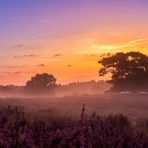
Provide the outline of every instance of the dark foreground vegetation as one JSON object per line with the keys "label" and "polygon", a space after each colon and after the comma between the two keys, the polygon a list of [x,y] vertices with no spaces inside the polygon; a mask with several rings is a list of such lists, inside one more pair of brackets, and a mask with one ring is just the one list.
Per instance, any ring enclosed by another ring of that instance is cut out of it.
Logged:
{"label": "dark foreground vegetation", "polygon": [[56,119],[43,120],[36,116],[32,117],[24,113],[24,112],[21,108],[8,106],[0,110],[0,147],[5,148],[65,148],[148,148],[148,139],[147,134],[136,129],[134,125],[127,118],[127,117],[120,114],[104,116],[104,117],[99,116],[94,113],[88,116],[85,113],[85,109],[83,105],[83,107],[80,119],[76,120],[72,120],[71,118],[54,120]]}

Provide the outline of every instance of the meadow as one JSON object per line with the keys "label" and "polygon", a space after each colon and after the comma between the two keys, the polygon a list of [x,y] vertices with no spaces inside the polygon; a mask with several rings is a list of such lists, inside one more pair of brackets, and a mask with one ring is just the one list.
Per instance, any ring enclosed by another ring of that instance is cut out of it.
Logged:
{"label": "meadow", "polygon": [[2,97],[0,100],[0,146],[6,148],[13,147],[17,148],[21,147],[36,148],[104,148],[112,147],[117,148],[147,148],[148,144],[148,109],[147,111],[148,103],[148,94],[135,94],[103,93],[101,94],[94,94],[90,95],[86,94],[82,95],[65,96],[59,97],[26,97],[22,96],[16,97]]}
{"label": "meadow", "polygon": [[37,112],[42,113],[49,112],[66,115],[75,116],[79,116],[81,112],[81,108],[84,103],[86,107],[86,113],[90,114],[91,113],[95,111],[99,115],[106,115],[112,113],[121,113],[125,115],[126,115],[133,120],[141,119],[143,118],[147,118],[148,116],[148,109],[147,111],[148,105],[148,94],[130,94],[110,93],[101,93],[99,94],[89,94],[79,95],[75,94],[71,96],[64,96],[58,97],[54,96],[50,97],[42,97],[44,96],[36,97],[32,96],[28,97],[22,96],[4,97],[0,99],[0,105],[3,106],[11,105],[16,106],[20,106],[29,112]]}

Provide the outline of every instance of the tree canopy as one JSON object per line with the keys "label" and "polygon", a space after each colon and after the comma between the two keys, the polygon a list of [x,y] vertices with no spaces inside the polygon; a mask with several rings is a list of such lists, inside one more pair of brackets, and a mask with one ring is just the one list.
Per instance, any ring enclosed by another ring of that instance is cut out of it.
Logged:
{"label": "tree canopy", "polygon": [[27,81],[26,86],[27,90],[34,91],[39,91],[39,92],[48,90],[54,88],[56,85],[56,78],[51,74],[44,73],[42,74],[37,74],[30,79],[32,80]]}
{"label": "tree canopy", "polygon": [[117,54],[107,57],[105,57],[98,61],[98,63],[102,65],[102,66],[99,71],[99,76],[104,76],[110,73],[111,75],[111,80],[108,80],[109,83],[113,85],[112,90],[117,91],[147,91],[148,89],[148,56],[143,54],[139,52],[131,52],[125,53],[119,52],[121,53],[115,53]]}

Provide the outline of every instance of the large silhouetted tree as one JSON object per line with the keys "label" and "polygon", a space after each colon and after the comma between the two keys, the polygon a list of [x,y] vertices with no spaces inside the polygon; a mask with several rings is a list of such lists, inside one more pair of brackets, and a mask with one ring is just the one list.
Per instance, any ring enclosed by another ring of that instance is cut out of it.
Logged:
{"label": "large silhouetted tree", "polygon": [[104,76],[110,73],[111,75],[111,80],[108,80],[109,83],[113,85],[112,89],[110,90],[115,91],[148,91],[148,56],[138,52],[133,52],[123,53],[119,52],[121,53],[115,53],[117,54],[107,57],[105,57],[98,61],[98,63],[102,65],[102,67],[99,71],[99,76]]}
{"label": "large silhouetted tree", "polygon": [[39,92],[44,92],[49,90],[53,90],[51,89],[55,88],[56,84],[56,80],[54,76],[50,74],[44,73],[42,74],[37,74],[30,79],[32,80],[27,81],[26,85],[26,89],[31,92],[37,92],[41,93]]}

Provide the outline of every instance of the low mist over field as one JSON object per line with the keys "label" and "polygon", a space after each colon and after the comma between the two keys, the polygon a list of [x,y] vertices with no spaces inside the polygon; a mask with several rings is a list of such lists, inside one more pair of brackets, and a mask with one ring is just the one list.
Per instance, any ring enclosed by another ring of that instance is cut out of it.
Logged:
{"label": "low mist over field", "polygon": [[143,119],[148,117],[148,112],[147,108],[148,102],[148,94],[129,94],[109,93],[106,94],[104,93],[100,94],[92,95],[84,94],[86,95],[75,95],[60,97],[13,97],[1,98],[0,101],[1,107],[10,105],[15,106],[20,106],[26,110],[28,112],[33,112],[37,114],[41,114],[43,115],[44,113],[49,114],[53,113],[61,115],[75,116],[79,117],[81,113],[81,109],[83,105],[85,103],[87,115],[88,114],[90,114],[95,111],[97,114],[101,115],[105,115],[113,113],[120,113],[124,114],[128,116],[133,120],[139,119]]}
{"label": "low mist over field", "polygon": [[40,97],[38,96],[45,97],[60,97],[65,96],[80,95],[87,94],[89,95],[98,94],[102,93],[101,94],[110,89],[111,85],[107,83],[104,81],[99,81],[97,82],[94,80],[91,81],[79,82],[68,83],[70,84],[64,85],[57,85],[54,89],[50,91],[50,89],[47,91],[40,92],[40,89],[43,89],[41,88],[39,88],[39,92],[30,91],[26,91],[26,87],[24,86],[20,86],[22,87],[12,85],[4,86],[0,86],[0,97],[4,98],[7,97],[22,97],[26,98],[27,97]]}

